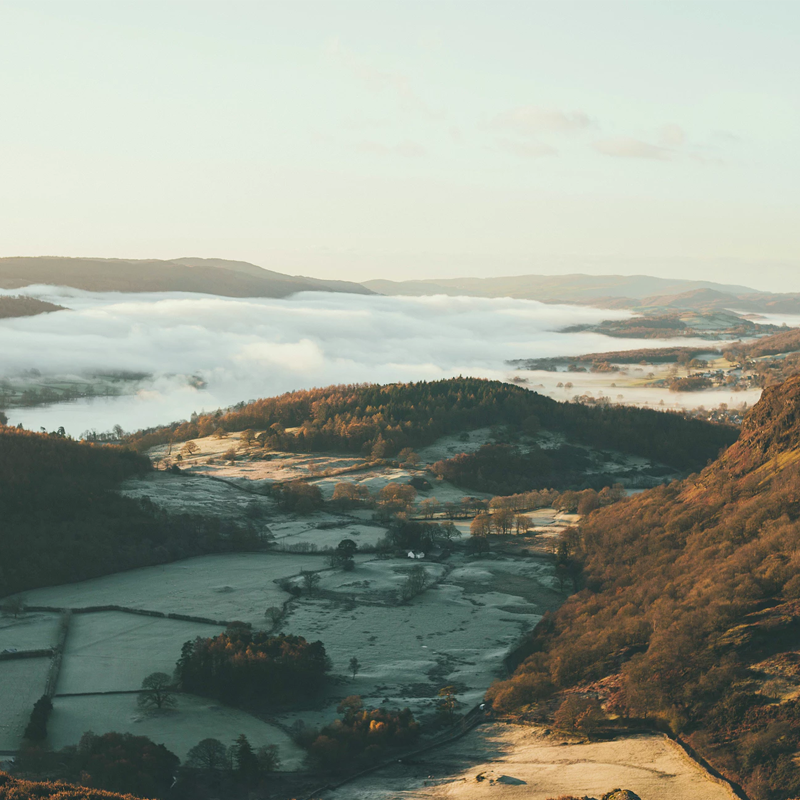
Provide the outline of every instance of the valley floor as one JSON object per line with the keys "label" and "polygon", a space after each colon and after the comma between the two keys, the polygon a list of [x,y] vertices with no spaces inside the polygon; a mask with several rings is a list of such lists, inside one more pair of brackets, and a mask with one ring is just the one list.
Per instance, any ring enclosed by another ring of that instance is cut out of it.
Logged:
{"label": "valley floor", "polygon": [[598,797],[615,788],[627,788],[646,800],[730,800],[735,796],[727,786],[709,775],[676,744],[663,735],[638,735],[607,742],[575,743],[548,734],[541,728],[494,722],[476,729],[454,743],[431,752],[408,764],[398,764],[362,777],[337,790],[320,793],[320,800],[344,796],[351,800],[444,800],[482,800],[490,798],[524,798],[528,800],[546,800],[567,794]]}

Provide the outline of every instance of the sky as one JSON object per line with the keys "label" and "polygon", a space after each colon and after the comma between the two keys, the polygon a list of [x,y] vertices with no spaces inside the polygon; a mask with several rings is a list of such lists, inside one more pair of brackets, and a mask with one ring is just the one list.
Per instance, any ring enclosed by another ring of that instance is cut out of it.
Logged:
{"label": "sky", "polygon": [[282,272],[351,279],[583,272],[695,277],[800,292],[800,136],[799,49],[800,2],[716,0],[493,2],[462,0],[225,2],[124,0],[0,0],[0,255],[55,255],[133,258],[216,257],[242,259]]}

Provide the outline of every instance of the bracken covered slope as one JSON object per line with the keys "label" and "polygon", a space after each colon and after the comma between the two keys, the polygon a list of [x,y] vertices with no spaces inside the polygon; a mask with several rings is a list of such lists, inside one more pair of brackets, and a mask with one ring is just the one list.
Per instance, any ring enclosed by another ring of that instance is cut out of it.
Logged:
{"label": "bracken covered slope", "polygon": [[69,800],[142,800],[129,794],[121,794],[58,782],[33,782],[14,778],[6,773],[0,772],[0,800]]}
{"label": "bracken covered slope", "polygon": [[800,744],[800,377],[765,392],[746,420],[741,438],[703,472],[591,514],[581,526],[578,556],[584,559],[585,587],[535,630],[528,656],[511,679],[493,686],[491,696],[500,710],[519,710],[549,695],[553,690],[580,687],[600,692],[607,715],[658,720],[683,733],[708,760],[744,786],[752,800],[782,800],[800,796],[800,769],[796,757]]}

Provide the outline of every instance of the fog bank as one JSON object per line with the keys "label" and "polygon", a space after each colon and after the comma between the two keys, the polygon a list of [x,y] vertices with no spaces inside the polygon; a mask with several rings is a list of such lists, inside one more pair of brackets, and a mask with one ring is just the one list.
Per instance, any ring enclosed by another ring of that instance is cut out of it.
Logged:
{"label": "fog bank", "polygon": [[[35,368],[45,376],[83,375],[99,371],[126,371],[151,374],[133,396],[62,403],[53,406],[8,410],[10,420],[31,429],[64,427],[74,436],[88,429],[107,430],[119,423],[126,431],[187,418],[194,411],[211,410],[245,400],[298,389],[352,382],[392,382],[466,375],[507,379],[513,372],[503,363],[509,359],[570,355],[659,344],[655,342],[610,338],[590,333],[558,333],[567,326],[629,316],[629,312],[539,303],[525,300],[460,297],[387,297],[305,292],[285,299],[242,299],[180,293],[158,294],[89,293],[67,288],[40,286],[25,288],[24,293],[68,307],[68,311],[0,321],[0,376],[4,377]],[[187,385],[193,375],[203,388]]]}

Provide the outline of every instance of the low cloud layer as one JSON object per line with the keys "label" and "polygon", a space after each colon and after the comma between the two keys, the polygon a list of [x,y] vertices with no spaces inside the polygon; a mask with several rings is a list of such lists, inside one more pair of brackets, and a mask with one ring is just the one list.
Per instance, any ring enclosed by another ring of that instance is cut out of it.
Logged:
{"label": "low cloud layer", "polygon": [[592,145],[597,152],[609,156],[625,158],[635,158],[665,161],[670,159],[674,153],[667,147],[652,144],[639,139],[628,137],[616,137],[596,141]]}
{"label": "low cloud layer", "polygon": [[[88,429],[107,430],[117,423],[130,430],[189,417],[192,411],[211,410],[241,401],[302,388],[352,382],[391,382],[468,375],[505,378],[511,373],[504,363],[507,359],[564,355],[636,346],[632,340],[612,340],[592,333],[565,334],[556,332],[566,326],[628,316],[626,312],[541,304],[535,301],[438,296],[414,298],[308,293],[285,299],[242,299],[186,294],[150,295],[97,294],[50,287],[31,287],[26,293],[70,307],[68,311],[0,322],[4,347],[0,357],[0,376],[13,375],[35,367],[44,375],[78,375],[98,370],[147,372],[154,376],[136,396],[11,411],[11,419],[30,428],[65,426],[74,436]],[[203,378],[207,387],[199,390],[186,384],[192,374]]]}
{"label": "low cloud layer", "polygon": [[553,133],[560,134],[586,130],[592,126],[593,122],[585,112],[579,111],[566,112],[561,110],[543,108],[535,106],[523,106],[502,113],[496,116],[490,126],[497,129],[512,131],[521,135],[534,137],[544,133]]}

